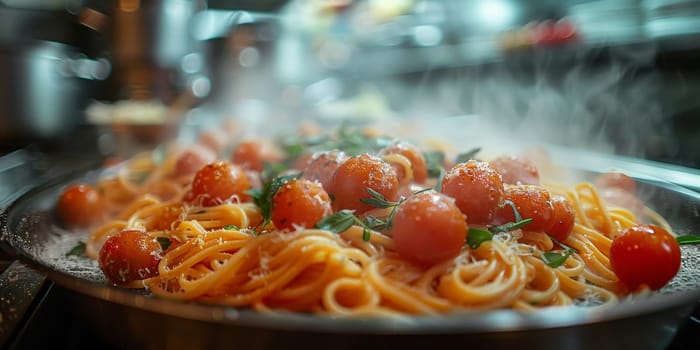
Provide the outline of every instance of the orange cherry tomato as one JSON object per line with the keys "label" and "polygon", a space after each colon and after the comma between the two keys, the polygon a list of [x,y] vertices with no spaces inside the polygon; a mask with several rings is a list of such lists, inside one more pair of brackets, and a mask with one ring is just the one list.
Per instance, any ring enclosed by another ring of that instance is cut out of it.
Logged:
{"label": "orange cherry tomato", "polygon": [[86,227],[99,221],[102,217],[104,213],[104,202],[99,192],[92,186],[84,184],[77,184],[70,186],[63,191],[57,203],[56,209],[59,217],[65,225],[76,227]]}
{"label": "orange cherry tomato", "polygon": [[[545,188],[532,185],[507,185],[505,189],[504,201],[507,200],[513,203],[523,219],[532,219],[533,221],[522,229],[529,231],[546,232],[552,227],[553,210],[551,202],[551,195]],[[510,205],[505,205],[498,208],[494,221],[497,225],[515,221],[514,211]]]}
{"label": "orange cherry tomato", "polygon": [[503,202],[504,194],[504,189],[501,177],[489,163],[473,160],[466,162],[457,164],[446,173],[443,178],[441,192],[455,199],[456,205],[467,215],[467,219],[471,224],[484,225],[491,223],[494,214],[499,205]]}
{"label": "orange cherry tomato", "polygon": [[181,153],[177,158],[174,170],[176,176],[190,176],[207,164],[216,160],[216,154],[210,149],[201,145],[192,145]]}
{"label": "orange cherry tomato", "polygon": [[680,248],[674,236],[659,226],[647,224],[640,224],[624,229],[619,236],[613,240],[610,250],[610,259],[613,270],[622,283],[631,290],[635,290],[644,285],[654,290],[658,290],[668,283],[676,274],[680,268],[681,260]]}
{"label": "orange cherry tomato", "polygon": [[331,192],[332,179],[335,172],[339,165],[349,158],[344,152],[337,150],[332,150],[330,151],[322,151],[314,153],[304,169],[301,178],[307,179],[320,182],[326,191]]}
{"label": "orange cherry tomato", "polygon": [[467,222],[464,215],[457,206],[452,198],[440,193],[431,191],[419,193],[410,197],[400,205],[396,210],[392,225],[389,231],[396,245],[396,249],[400,256],[415,263],[423,265],[431,265],[456,256],[464,245],[468,230]]}
{"label": "orange cherry tomato", "polygon": [[116,284],[122,284],[155,276],[158,274],[158,264],[161,258],[162,248],[156,239],[145,232],[139,230],[125,229],[107,239],[103,245],[99,253],[99,266],[109,281]]}
{"label": "orange cherry tomato", "polygon": [[307,228],[311,228],[320,220],[324,217],[332,213],[330,197],[323,188],[320,183],[304,179],[298,179],[294,180],[290,180],[280,187],[273,197],[272,210],[271,214],[273,222],[278,229],[285,229],[294,230],[298,227]]}
{"label": "orange cherry tomato", "polygon": [[629,176],[621,172],[611,171],[612,172],[607,172],[600,175],[595,179],[595,185],[603,189],[612,189],[614,188],[623,190],[632,194],[635,194],[637,190],[637,185],[635,180]]}
{"label": "orange cherry tomato", "polygon": [[502,175],[503,183],[509,184],[540,185],[540,177],[537,167],[531,162],[523,158],[515,156],[500,156],[488,162],[494,169]]}
{"label": "orange cherry tomato", "polygon": [[334,210],[347,209],[354,210],[358,213],[362,213],[375,207],[361,202],[361,198],[371,198],[366,188],[370,188],[384,196],[388,201],[397,201],[399,185],[397,175],[393,167],[386,162],[375,156],[367,154],[361,154],[361,155],[350,158],[340,164],[334,174],[331,184],[331,193],[334,199],[333,206]]}
{"label": "orange cherry tomato", "polygon": [[186,196],[186,200],[191,202],[200,201],[202,206],[211,206],[218,205],[236,198],[242,202],[248,201],[249,197],[245,192],[250,188],[247,176],[241,168],[228,162],[218,161],[219,162],[210,163],[201,168],[195,175],[192,184],[191,192]]}
{"label": "orange cherry tomato", "polygon": [[382,149],[379,153],[379,155],[395,154],[399,154],[405,157],[410,161],[413,172],[413,181],[417,183],[424,183],[427,178],[427,167],[425,157],[418,147],[412,144],[404,142],[397,142]]}
{"label": "orange cherry tomato", "polygon": [[263,142],[252,140],[243,140],[234,148],[231,159],[233,163],[238,165],[247,170],[254,170],[259,172],[264,170],[265,163],[275,163],[282,160],[282,155],[274,146],[267,142]]}
{"label": "orange cherry tomato", "polygon": [[547,231],[548,234],[560,242],[566,240],[572,232],[575,222],[575,212],[573,207],[565,197],[559,196],[553,196],[550,201],[552,208],[552,226]]}

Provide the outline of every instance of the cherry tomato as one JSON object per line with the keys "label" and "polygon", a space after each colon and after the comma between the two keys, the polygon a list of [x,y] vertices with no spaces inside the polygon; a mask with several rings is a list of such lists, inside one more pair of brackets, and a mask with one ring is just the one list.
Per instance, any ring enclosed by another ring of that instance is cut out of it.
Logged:
{"label": "cherry tomato", "polygon": [[[545,188],[532,185],[510,185],[505,187],[505,192],[504,199],[513,203],[523,219],[532,219],[533,221],[522,229],[529,231],[546,232],[553,226],[553,211],[550,194]],[[515,221],[514,211],[510,205],[505,205],[498,208],[494,221],[497,224],[501,224]]]}
{"label": "cherry tomato", "polygon": [[384,196],[387,200],[392,201],[398,200],[398,180],[397,175],[393,168],[386,162],[375,156],[367,154],[363,154],[348,159],[338,166],[331,181],[331,193],[334,198],[333,206],[334,210],[347,209],[356,210],[357,213],[362,213],[375,207],[361,202],[361,198],[371,198],[366,188],[370,188]]}
{"label": "cherry tomato", "polygon": [[443,194],[431,191],[419,193],[410,197],[400,205],[396,210],[392,225],[389,232],[393,238],[398,254],[405,259],[423,265],[431,265],[455,256],[459,253],[466,240],[468,228],[465,217],[455,203],[453,199]]}
{"label": "cherry tomato", "polygon": [[332,179],[335,172],[339,165],[349,158],[344,152],[337,150],[332,150],[330,151],[323,151],[314,153],[308,163],[303,170],[302,178],[320,182],[326,191],[331,192]]}
{"label": "cherry tomato", "polygon": [[418,147],[412,144],[404,142],[397,142],[382,149],[379,153],[379,155],[395,154],[399,154],[407,158],[411,164],[413,172],[413,181],[417,183],[424,183],[427,178],[427,167],[425,157]]}
{"label": "cherry tomato", "polygon": [[198,143],[203,146],[208,148],[217,154],[227,147],[228,141],[228,137],[225,131],[218,129],[209,129],[201,132],[199,136]]}
{"label": "cherry tomato", "polygon": [[615,188],[623,190],[632,194],[635,194],[637,190],[637,185],[635,180],[629,176],[621,172],[611,171],[612,172],[607,172],[600,175],[595,179],[595,185],[603,189],[608,189]]}
{"label": "cherry tomato", "polygon": [[540,178],[538,170],[533,163],[523,158],[515,156],[500,156],[488,162],[502,177],[504,184],[514,184],[518,185],[522,184],[529,185],[540,185]]}
{"label": "cherry tomato", "polygon": [[158,264],[161,258],[162,248],[156,239],[145,232],[138,230],[126,229],[107,239],[103,245],[99,253],[99,266],[109,281],[116,284],[120,284],[152,277],[158,275]]}
{"label": "cherry tomato", "polygon": [[201,145],[192,145],[181,153],[176,160],[174,171],[176,176],[187,176],[193,174],[207,164],[216,160],[216,154],[210,149]]}
{"label": "cherry tomato", "polygon": [[272,220],[276,227],[280,229],[285,229],[294,230],[298,227],[308,228],[312,227],[320,220],[324,217],[332,213],[330,197],[319,183],[304,179],[289,180],[277,191],[273,197],[272,210]]}
{"label": "cherry tomato", "polygon": [[612,268],[620,280],[631,290],[635,290],[644,284],[653,290],[658,290],[668,283],[678,272],[681,262],[681,254],[679,245],[673,236],[662,228],[655,225],[641,224],[624,229],[618,237],[613,240],[610,250],[610,257]]}
{"label": "cherry tomato", "polygon": [[497,208],[503,202],[504,190],[503,183],[500,174],[487,163],[473,160],[466,162],[457,164],[446,173],[443,178],[441,192],[455,199],[457,205],[467,217],[467,219],[471,224],[484,225],[490,223]]}
{"label": "cherry tomato", "polygon": [[86,227],[99,221],[102,217],[104,210],[104,203],[99,193],[94,187],[84,184],[77,184],[68,187],[61,195],[57,203],[56,209],[60,219],[68,226],[81,227]]}
{"label": "cherry tomato", "polygon": [[232,155],[232,162],[247,170],[263,171],[265,163],[275,163],[281,161],[282,157],[281,153],[276,150],[274,146],[267,142],[262,142],[251,140],[243,140],[234,149]]}
{"label": "cherry tomato", "polygon": [[573,207],[565,197],[559,196],[553,196],[550,201],[552,208],[552,226],[547,231],[548,234],[560,242],[566,240],[572,232],[575,222],[575,212]]}
{"label": "cherry tomato", "polygon": [[244,192],[250,188],[246,174],[241,168],[233,164],[226,162],[220,161],[218,162],[210,163],[201,168],[195,175],[192,184],[191,193],[186,196],[187,201],[201,201],[200,205],[207,206],[212,206],[221,204],[236,197],[243,202],[249,200],[249,196]]}

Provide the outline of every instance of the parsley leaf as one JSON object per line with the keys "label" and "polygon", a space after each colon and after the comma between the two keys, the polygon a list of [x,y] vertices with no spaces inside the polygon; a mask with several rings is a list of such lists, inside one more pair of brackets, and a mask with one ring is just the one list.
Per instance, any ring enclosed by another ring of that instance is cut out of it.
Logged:
{"label": "parsley leaf", "polygon": [[254,202],[260,209],[263,217],[263,221],[259,227],[265,227],[271,220],[272,204],[272,200],[276,192],[288,181],[299,178],[300,174],[297,173],[289,175],[276,177],[265,183],[262,190],[258,189],[253,189],[245,192],[252,197]]}
{"label": "parsley leaf", "polygon": [[69,256],[74,255],[76,256],[80,256],[84,254],[86,249],[86,245],[84,242],[80,241],[69,251],[64,255]]}
{"label": "parsley leaf", "polygon": [[565,263],[569,256],[573,254],[574,250],[566,250],[565,252],[555,251],[551,251],[543,253],[542,260],[548,265],[553,268],[558,267]]}

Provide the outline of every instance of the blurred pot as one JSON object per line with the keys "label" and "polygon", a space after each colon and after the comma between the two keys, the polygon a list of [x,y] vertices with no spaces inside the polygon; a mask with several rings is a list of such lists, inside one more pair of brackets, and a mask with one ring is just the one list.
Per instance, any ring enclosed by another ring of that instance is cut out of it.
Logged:
{"label": "blurred pot", "polygon": [[105,60],[91,60],[74,47],[50,41],[31,41],[21,44],[0,46],[0,74],[3,78],[0,82],[0,141],[4,146],[35,141],[47,141],[55,139],[69,131],[84,119],[84,108],[93,94],[95,83],[106,78],[110,71],[110,64]]}

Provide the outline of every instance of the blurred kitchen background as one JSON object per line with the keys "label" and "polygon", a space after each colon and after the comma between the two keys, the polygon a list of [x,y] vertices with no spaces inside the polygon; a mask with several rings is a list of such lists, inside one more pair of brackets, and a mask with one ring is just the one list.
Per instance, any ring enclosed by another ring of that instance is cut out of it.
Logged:
{"label": "blurred kitchen background", "polygon": [[245,125],[246,132],[258,134],[293,128],[307,119],[326,127],[343,123],[378,123],[405,117],[403,129],[426,132],[420,125],[443,125],[458,137],[480,143],[486,134],[492,140],[524,139],[695,168],[700,164],[700,0],[531,1],[491,0],[363,0],[238,1],[222,0],[0,0],[0,141],[1,154],[31,154],[42,165],[62,158],[125,156],[140,147],[152,147],[173,137],[189,143],[207,131],[227,125]]}

